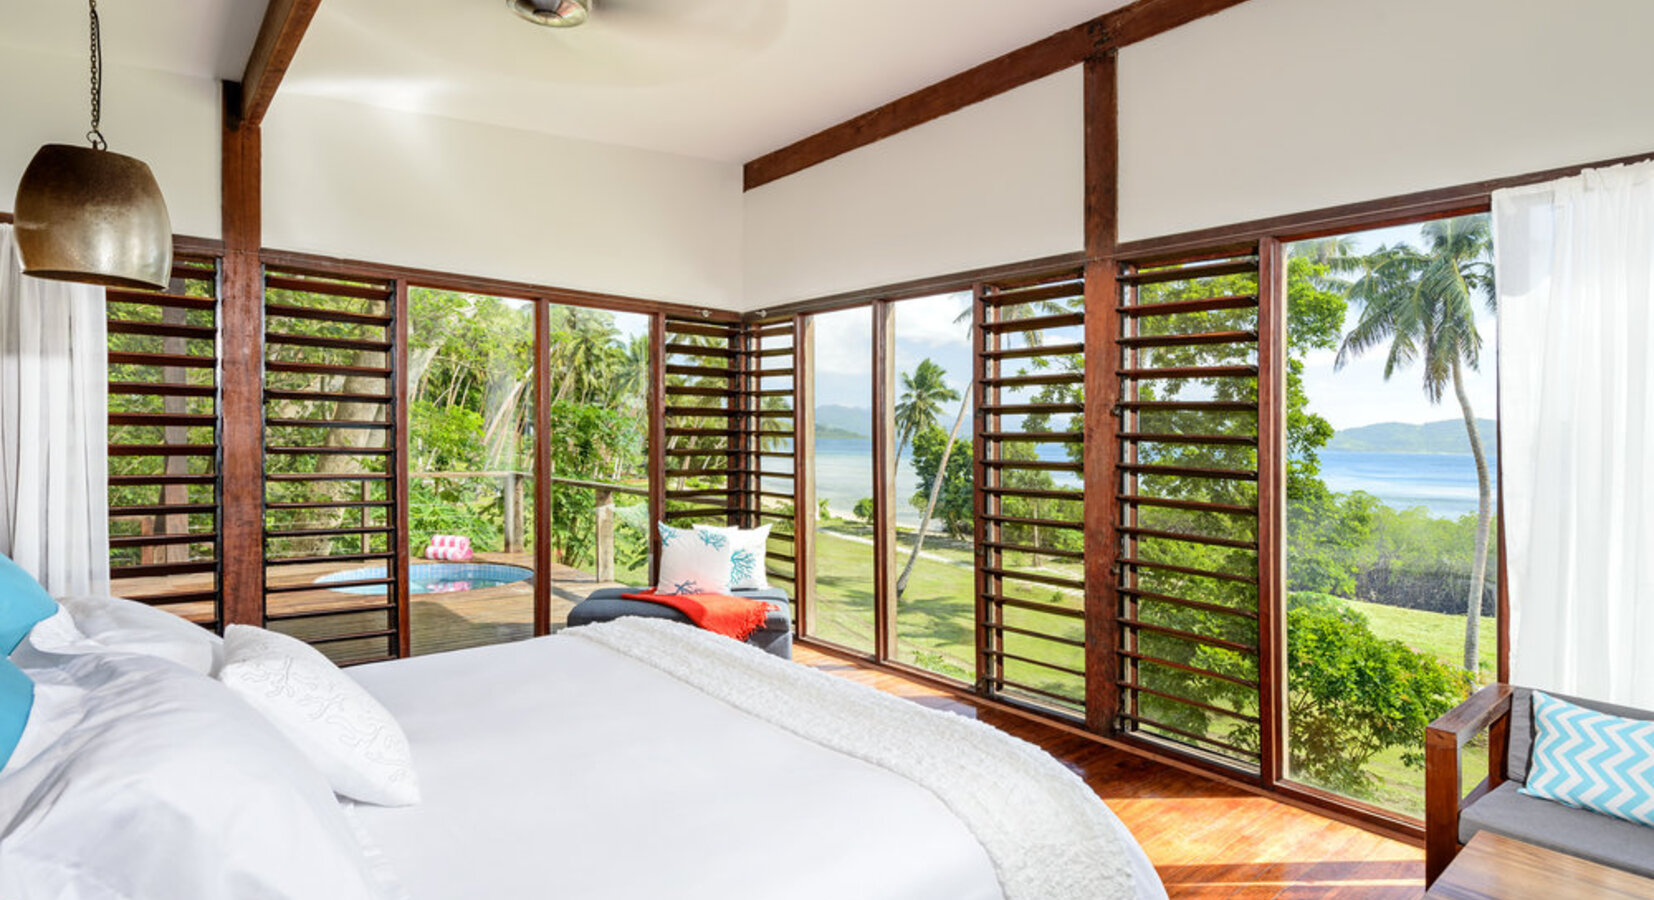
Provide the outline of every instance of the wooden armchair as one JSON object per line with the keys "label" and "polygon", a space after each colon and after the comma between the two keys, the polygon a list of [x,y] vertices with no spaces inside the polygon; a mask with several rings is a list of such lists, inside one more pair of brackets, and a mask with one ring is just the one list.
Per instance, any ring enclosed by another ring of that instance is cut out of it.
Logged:
{"label": "wooden armchair", "polygon": [[[1508,684],[1496,683],[1482,688],[1464,702],[1430,724],[1426,734],[1426,855],[1425,878],[1427,887],[1432,884],[1463,847],[1459,842],[1459,817],[1462,810],[1508,780],[1508,762],[1513,689]],[[1462,749],[1470,740],[1484,731],[1489,733],[1488,770],[1486,777],[1466,796],[1462,785]]]}

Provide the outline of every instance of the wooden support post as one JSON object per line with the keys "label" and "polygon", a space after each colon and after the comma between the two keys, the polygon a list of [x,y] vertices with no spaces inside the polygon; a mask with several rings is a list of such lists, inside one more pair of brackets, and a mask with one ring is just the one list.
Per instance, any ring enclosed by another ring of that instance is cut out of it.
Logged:
{"label": "wooden support post", "polygon": [[394,600],[396,608],[396,656],[405,658],[411,655],[411,630],[410,581],[411,561],[409,509],[410,479],[408,442],[410,417],[408,380],[409,288],[406,279],[396,279],[393,283],[392,355],[394,374],[391,386],[393,403],[390,413],[392,428],[386,438],[392,451],[390,462],[393,478],[391,486],[393,532],[390,539],[394,555]]}
{"label": "wooden support post", "polygon": [[806,313],[794,316],[793,356],[794,462],[794,548],[795,629],[799,635],[807,635],[813,622],[815,595],[815,556],[817,512],[815,481],[815,436],[814,351],[815,325],[813,317]]}
{"label": "wooden support post", "polygon": [[615,509],[613,491],[605,489],[595,489],[594,494],[595,542],[595,580],[600,584],[614,582],[615,570]]}
{"label": "wooden support post", "polygon": [[651,376],[648,407],[649,421],[648,455],[650,521],[647,527],[649,552],[649,576],[651,584],[658,582],[659,541],[658,524],[665,519],[667,486],[666,464],[665,404],[666,374],[665,370],[666,342],[665,313],[651,314],[650,329]]}
{"label": "wooden support post", "polygon": [[521,553],[524,548],[524,486],[522,477],[516,472],[512,471],[504,474],[502,490],[503,520],[503,540],[505,553]]}
{"label": "wooden support post", "polygon": [[224,251],[219,278],[219,413],[221,425],[221,460],[219,469],[221,601],[221,624],[264,625],[263,392],[263,276],[259,253],[261,241],[261,139],[259,126],[240,122],[241,85],[227,81],[223,86],[222,163],[222,232]]}
{"label": "wooden support post", "polygon": [[1278,240],[1264,239],[1258,247],[1258,314],[1259,352],[1258,469],[1258,664],[1261,726],[1260,773],[1264,786],[1272,786],[1285,777],[1286,739],[1285,729],[1286,693],[1285,675],[1287,598],[1285,585],[1286,461],[1286,291],[1283,248]]}
{"label": "wooden support post", "polygon": [[536,636],[549,634],[551,629],[552,569],[551,519],[552,513],[552,475],[551,444],[547,438],[550,428],[550,352],[550,305],[543,300],[537,300],[534,307],[535,441],[533,452],[534,502],[533,514],[535,526],[534,540],[533,631]]}
{"label": "wooden support post", "polygon": [[871,304],[873,341],[872,404],[873,469],[875,606],[874,611],[874,658],[883,661],[895,658],[897,647],[897,616],[899,600],[896,590],[898,568],[896,558],[898,548],[895,525],[895,466],[892,418],[895,399],[894,312],[891,301],[881,300]]}
{"label": "wooden support post", "polygon": [[1085,214],[1088,261],[1085,267],[1084,515],[1086,658],[1086,720],[1088,729],[1101,735],[1115,732],[1120,703],[1120,657],[1119,598],[1116,579],[1120,545],[1117,496],[1120,483],[1118,444],[1121,423],[1115,412],[1120,398],[1119,364],[1118,263],[1114,255],[1117,242],[1118,134],[1117,74],[1116,56],[1112,51],[1086,60],[1084,72],[1086,189]]}

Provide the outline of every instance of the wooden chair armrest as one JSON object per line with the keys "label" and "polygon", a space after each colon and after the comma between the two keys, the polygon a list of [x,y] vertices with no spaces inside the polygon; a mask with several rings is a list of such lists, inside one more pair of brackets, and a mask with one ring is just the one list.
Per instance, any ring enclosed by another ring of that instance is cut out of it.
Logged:
{"label": "wooden chair armrest", "polygon": [[1489,777],[1477,791],[1478,797],[1503,779],[1503,763],[1513,692],[1509,685],[1497,683],[1483,688],[1459,705],[1430,724],[1426,731],[1426,886],[1432,884],[1458,852],[1458,820],[1462,805],[1461,749],[1470,739],[1491,727],[1497,733],[1490,743]]}
{"label": "wooden chair armrest", "polygon": [[1451,736],[1456,744],[1462,744],[1489,727],[1496,720],[1510,713],[1513,690],[1509,684],[1495,683],[1482,688],[1461,704],[1430,723],[1426,734],[1440,733]]}

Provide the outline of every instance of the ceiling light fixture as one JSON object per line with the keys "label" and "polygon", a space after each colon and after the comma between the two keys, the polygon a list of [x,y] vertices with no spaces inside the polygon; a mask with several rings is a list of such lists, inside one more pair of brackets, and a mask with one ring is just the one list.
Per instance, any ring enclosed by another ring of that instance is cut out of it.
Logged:
{"label": "ceiling light fixture", "polygon": [[592,0],[507,0],[507,5],[520,16],[538,25],[561,28],[575,27],[588,21]]}
{"label": "ceiling light fixture", "polygon": [[40,147],[23,174],[14,203],[14,228],[24,274],[45,279],[82,282],[119,287],[166,288],[172,267],[172,230],[166,204],[150,168],[140,160],[108,151],[100,130],[102,66],[100,26],[95,0],[89,0],[91,59],[91,127],[87,135],[90,148],[50,143]]}

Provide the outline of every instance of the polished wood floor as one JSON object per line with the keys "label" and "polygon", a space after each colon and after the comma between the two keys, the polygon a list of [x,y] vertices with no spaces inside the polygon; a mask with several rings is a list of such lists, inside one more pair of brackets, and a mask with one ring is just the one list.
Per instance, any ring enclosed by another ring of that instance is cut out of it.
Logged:
{"label": "polished wood floor", "polygon": [[1422,896],[1423,850],[1211,779],[1100,744],[1027,719],[987,708],[915,681],[800,646],[794,655],[799,662],[926,704],[978,718],[1044,747],[1086,780],[1133,832],[1158,870],[1172,900],[1270,900],[1274,898],[1361,898],[1365,900],[1416,900]]}

